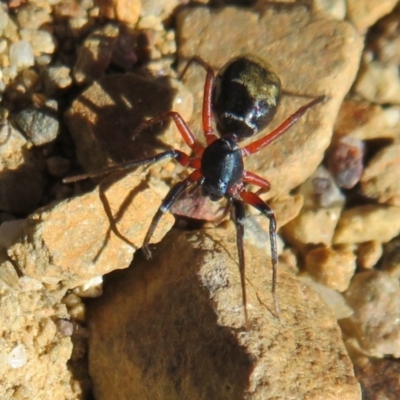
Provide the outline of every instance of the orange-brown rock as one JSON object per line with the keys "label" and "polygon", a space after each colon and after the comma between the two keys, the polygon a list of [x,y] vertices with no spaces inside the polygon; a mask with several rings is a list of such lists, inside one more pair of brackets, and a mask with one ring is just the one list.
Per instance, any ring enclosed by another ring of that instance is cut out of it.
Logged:
{"label": "orange-brown rock", "polygon": [[[326,101],[310,110],[299,122],[274,143],[246,159],[246,167],[271,181],[270,197],[285,194],[290,190],[297,186],[313,173],[323,158],[324,152],[329,144],[332,132],[332,127],[341,103],[353,82],[359,63],[363,43],[363,39],[349,23],[328,18],[325,13],[311,12],[309,8],[299,5],[279,7],[274,4],[264,3],[263,8],[255,10],[246,10],[230,7],[213,10],[202,7],[185,9],[178,14],[179,55],[183,65],[194,55],[199,56],[209,63],[217,70],[233,57],[249,53],[255,54],[269,62],[282,81],[284,95],[278,112],[270,126],[260,133],[259,137],[275,127],[308,101],[310,97],[327,96]],[[205,74],[202,68],[194,65],[189,68],[184,80],[195,95],[195,112],[190,125],[196,134],[202,131],[200,114],[202,102]]]}
{"label": "orange-brown rock", "polygon": [[[130,264],[134,251],[141,246],[151,220],[167,191],[167,186],[142,169],[137,169],[124,177],[115,174],[108,177],[98,186],[92,192],[45,207],[30,215],[22,224],[8,253],[21,272],[42,282],[53,283],[61,282],[68,287],[73,288],[92,278],[102,275],[115,269],[125,268]],[[153,240],[158,241],[169,230],[173,222],[173,215],[168,214],[161,220]]]}

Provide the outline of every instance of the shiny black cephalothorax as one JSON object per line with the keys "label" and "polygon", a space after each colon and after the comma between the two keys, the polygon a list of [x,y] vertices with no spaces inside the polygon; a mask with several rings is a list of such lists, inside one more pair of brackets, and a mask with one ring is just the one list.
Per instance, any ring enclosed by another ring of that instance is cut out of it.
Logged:
{"label": "shiny black cephalothorax", "polygon": [[[237,234],[237,243],[245,321],[248,327],[248,317],[246,303],[245,264],[243,244],[245,211],[244,203],[249,204],[257,209],[269,219],[270,223],[269,231],[273,272],[272,277],[272,290],[276,316],[279,310],[276,292],[277,262],[276,233],[276,221],[273,211],[256,193],[246,190],[246,184],[253,184],[265,191],[270,190],[270,183],[265,179],[244,169],[243,158],[257,152],[272,142],[289,129],[309,109],[322,101],[324,97],[318,97],[303,106],[271,132],[246,146],[239,147],[237,142],[253,135],[266,126],[274,116],[280,101],[281,93],[280,80],[267,63],[256,56],[240,56],[228,62],[215,77],[213,69],[199,57],[193,57],[186,66],[184,73],[192,61],[199,63],[207,72],[204,89],[202,120],[206,147],[198,143],[187,124],[178,113],[171,111],[150,120],[139,126],[138,131],[172,117],[185,142],[191,148],[193,155],[189,156],[181,151],[172,149],[152,157],[134,161],[102,171],[65,179],[64,182],[70,182],[153,163],[166,158],[174,158],[183,166],[194,169],[186,179],[174,185],[162,202],[150,225],[143,243],[143,251],[150,258],[149,242],[162,215],[169,210],[176,199],[190,186],[197,183],[202,187],[202,194],[215,201],[225,197],[232,208]],[[212,113],[215,119],[220,138],[214,134],[212,122]],[[120,238],[115,224],[111,224],[111,227]]]}
{"label": "shiny black cephalothorax", "polygon": [[227,196],[232,187],[242,180],[244,168],[243,160],[239,146],[229,138],[222,138],[216,140],[205,149],[201,159],[201,172],[203,176],[202,187],[202,191],[203,195],[208,196],[211,200],[215,201]]}

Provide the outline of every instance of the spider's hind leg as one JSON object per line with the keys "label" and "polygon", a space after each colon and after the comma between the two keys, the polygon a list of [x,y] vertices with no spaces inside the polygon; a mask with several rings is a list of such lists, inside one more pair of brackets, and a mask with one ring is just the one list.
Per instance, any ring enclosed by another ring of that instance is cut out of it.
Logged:
{"label": "spider's hind leg", "polygon": [[249,326],[248,316],[247,309],[247,297],[245,279],[245,265],[244,246],[243,242],[244,234],[245,208],[243,202],[236,199],[232,201],[233,207],[233,217],[236,228],[237,236],[237,244],[239,263],[239,269],[241,282],[242,292],[242,298],[244,311],[245,323],[246,328],[250,327]]}
{"label": "spider's hind leg", "polygon": [[274,309],[275,316],[279,318],[280,309],[276,291],[277,283],[277,274],[278,256],[277,252],[276,223],[276,219],[273,211],[257,194],[244,190],[239,194],[245,203],[249,204],[257,209],[268,218],[270,222],[269,233],[270,242],[271,250],[272,274],[272,292],[274,304]]}

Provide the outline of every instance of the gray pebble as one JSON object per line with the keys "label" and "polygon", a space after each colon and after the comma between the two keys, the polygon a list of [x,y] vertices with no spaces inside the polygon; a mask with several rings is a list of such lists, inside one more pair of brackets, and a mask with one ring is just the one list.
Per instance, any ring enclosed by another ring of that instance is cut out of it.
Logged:
{"label": "gray pebble", "polygon": [[59,122],[57,117],[52,113],[50,113],[46,110],[41,110],[32,108],[28,108],[21,111],[16,117],[16,122],[28,138],[32,141],[35,146],[43,145],[51,142],[56,139],[59,132]]}

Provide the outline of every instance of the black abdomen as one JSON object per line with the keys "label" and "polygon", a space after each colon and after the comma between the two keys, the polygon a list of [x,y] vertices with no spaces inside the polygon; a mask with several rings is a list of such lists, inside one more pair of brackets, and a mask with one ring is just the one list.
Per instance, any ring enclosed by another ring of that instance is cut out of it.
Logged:
{"label": "black abdomen", "polygon": [[281,85],[279,77],[274,73],[270,65],[260,58],[253,56],[242,56],[229,61],[219,72],[216,78],[213,93],[213,109],[218,131],[222,137],[230,137],[237,141],[242,140],[255,134],[270,122],[276,113],[281,97]]}

